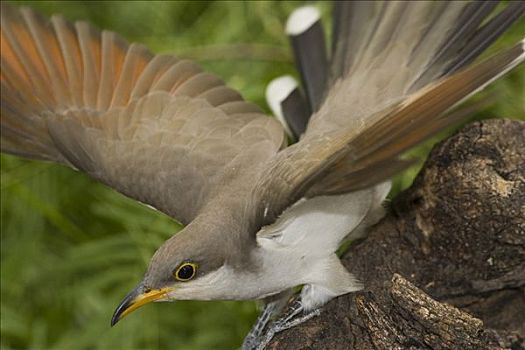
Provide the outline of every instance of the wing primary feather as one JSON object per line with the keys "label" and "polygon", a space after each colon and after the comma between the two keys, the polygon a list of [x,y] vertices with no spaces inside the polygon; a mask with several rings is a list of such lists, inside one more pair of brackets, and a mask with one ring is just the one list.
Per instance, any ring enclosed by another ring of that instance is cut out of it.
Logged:
{"label": "wing primary feather", "polygon": [[195,97],[199,95],[216,87],[223,85],[223,81],[218,77],[209,73],[205,72],[201,72],[184,81],[173,95],[175,96],[180,95],[192,97]]}
{"label": "wing primary feather", "polygon": [[379,4],[373,1],[336,1],[333,11],[334,16],[332,52],[330,79],[332,83],[340,77],[348,73],[364,45],[368,42],[370,36],[373,32],[373,28],[379,23],[379,16],[374,16],[378,11],[378,7],[383,8],[383,4]]}
{"label": "wing primary feather", "polygon": [[423,30],[417,44],[413,48],[410,54],[409,63],[410,64],[417,58],[421,55],[428,54],[425,52],[420,52],[427,48],[423,44],[428,40],[434,40],[431,36],[437,23],[443,16],[447,12],[447,7],[451,4],[448,2],[438,2],[437,5],[440,5],[439,8],[434,10],[435,15],[430,18],[429,24]]}
{"label": "wing primary feather", "polygon": [[69,93],[69,104],[79,106],[83,105],[83,101],[82,90],[83,92],[82,74],[83,74],[81,65],[82,63],[81,52],[74,27],[60,16],[52,16],[51,22],[59,44],[62,56],[66,77],[66,82]]}
{"label": "wing primary feather", "polygon": [[128,48],[127,42],[117,34],[109,31],[103,31],[101,35],[101,76],[97,99],[97,108],[104,110],[110,108],[115,91],[115,87],[121,75],[124,62]]}
{"label": "wing primary feather", "polygon": [[167,91],[169,92],[174,91],[186,80],[202,71],[198,65],[191,61],[187,60],[181,60],[177,62],[167,70],[162,75],[154,84],[151,89],[151,91]]}
{"label": "wing primary feather", "polygon": [[469,4],[457,20],[457,26],[447,40],[443,43],[441,47],[434,56],[428,65],[433,65],[435,62],[449,59],[449,56],[456,54],[455,50],[464,45],[466,41],[478,28],[480,24],[492,11],[497,5],[499,1],[476,1]]}
{"label": "wing primary feather", "polygon": [[320,13],[317,8],[310,6],[307,6],[296,9],[290,16],[286,25],[286,31],[289,36],[297,67],[298,67],[308,102],[312,111],[318,110],[322,101],[327,80],[328,61],[324,30],[321,22]]}
{"label": "wing primary feather", "polygon": [[137,98],[146,94],[151,91],[150,89],[166,70],[173,66],[178,60],[172,56],[164,55],[158,55],[153,58],[148,64],[137,81],[133,90],[131,94],[131,99]]}
{"label": "wing primary feather", "polygon": [[115,86],[115,90],[111,104],[112,107],[117,106],[124,106],[129,102],[133,88],[141,73],[153,56],[149,50],[144,46],[140,44],[131,44],[127,52],[122,66],[122,70],[119,76],[119,79]]}
{"label": "wing primary feather", "polygon": [[99,50],[96,44],[96,39],[100,34],[96,29],[85,22],[76,22],[75,25],[78,37],[78,40],[81,51],[82,63],[83,68],[82,75],[83,86],[82,87],[82,95],[83,101],[82,105],[93,108],[96,108],[100,74],[99,64],[97,51]]}
{"label": "wing primary feather", "polygon": [[[400,103],[369,117],[363,129],[357,131],[350,125],[342,129],[319,135],[307,135],[298,143],[281,152],[260,182],[257,189],[261,204],[257,209],[260,216],[258,220],[264,223],[271,221],[287,207],[311,191],[317,195],[348,192],[381,182],[409,164],[399,160],[400,154],[446,127],[465,119],[465,113],[453,113],[446,117],[441,116],[447,111],[520,63],[525,59],[525,39],[517,45],[496,55],[485,61],[448,77],[442,79],[413,94]],[[267,216],[262,214],[265,208],[271,208]],[[330,176],[330,181],[322,181],[326,176]]]}
{"label": "wing primary feather", "polygon": [[343,62],[341,58],[341,53],[346,49],[342,47],[347,41],[342,42],[340,39],[341,34],[344,30],[345,26],[349,25],[351,18],[347,18],[348,13],[345,9],[349,2],[338,1],[334,1],[332,11],[332,37],[331,48],[330,61],[331,71],[329,72],[330,76],[338,76],[341,74],[342,70],[341,66]]}
{"label": "wing primary feather", "polygon": [[319,110],[311,116],[305,136],[314,136],[352,125],[357,130],[370,121],[370,117],[402,101],[409,96],[437,80],[452,74],[471,62],[511,24],[522,19],[525,2],[509,2],[496,7],[496,3],[479,1],[468,2],[464,1],[448,2],[424,1],[405,2],[387,1],[351,1],[334,3],[334,43],[330,77],[325,98]]}
{"label": "wing primary feather", "polygon": [[[40,103],[48,107],[53,105],[54,101],[46,82],[48,78],[45,74],[47,73],[45,66],[42,62],[25,22],[20,13],[11,9],[10,7],[2,3],[2,53],[6,54],[10,53],[9,62],[15,61],[18,66],[22,68],[13,75],[23,74],[19,77],[24,79],[30,84],[34,94],[40,97]],[[15,67],[14,63],[11,67]]]}
{"label": "wing primary feather", "polygon": [[100,31],[84,22],[71,24],[60,17],[44,20],[29,9],[17,9],[1,1],[0,120],[1,151],[34,159],[55,161],[78,169],[122,193],[159,209],[187,225],[203,210],[203,204],[223,190],[229,196],[239,184],[238,177],[257,178],[262,166],[282,148],[285,140],[282,127],[274,120],[265,116],[256,105],[243,100],[239,93],[225,86],[221,79],[204,71],[195,63],[169,56],[155,56],[141,44],[129,44],[115,33]]}
{"label": "wing primary feather", "polygon": [[510,49],[504,51],[483,62],[435,83],[410,97],[397,108],[380,119],[377,123],[373,124],[351,142],[355,159],[366,159],[368,163],[375,157],[370,154],[380,155],[382,158],[395,156],[420,142],[426,138],[457,121],[438,117],[442,114],[481,89],[520,63],[525,59],[525,38],[522,42]]}
{"label": "wing primary feather", "polygon": [[[446,65],[450,65],[451,61],[457,59],[459,52],[465,45],[477,29],[480,24],[491,12],[498,3],[495,1],[474,1],[465,6],[462,12],[453,21],[453,23],[448,25],[449,34],[447,34],[446,39],[442,41],[436,51],[430,55],[428,62],[419,70],[419,74],[413,79],[414,81],[407,90],[409,92],[414,92],[426,85],[431,81],[448,74],[446,70]],[[420,44],[424,43],[428,45],[418,45],[422,49],[412,53],[412,57],[429,57],[428,46],[433,44],[430,37],[426,43],[423,37]],[[449,2],[443,3],[445,7],[458,5],[456,3]],[[441,29],[430,26],[431,33]]]}
{"label": "wing primary feather", "polygon": [[444,74],[450,74],[460,69],[470,63],[475,59],[488,47],[511,25],[525,13],[525,1],[510,1],[506,8],[505,8],[482,27],[478,29],[472,38],[470,38],[459,54],[457,59],[453,62],[445,69]]}
{"label": "wing primary feather", "polygon": [[64,80],[65,76],[64,68],[64,64],[59,45],[53,32],[46,29],[46,21],[39,15],[34,12],[24,8],[21,13],[30,32],[36,48],[47,73],[48,78],[48,82],[51,86],[49,90],[53,92],[53,98],[59,109],[64,107],[69,103]]}

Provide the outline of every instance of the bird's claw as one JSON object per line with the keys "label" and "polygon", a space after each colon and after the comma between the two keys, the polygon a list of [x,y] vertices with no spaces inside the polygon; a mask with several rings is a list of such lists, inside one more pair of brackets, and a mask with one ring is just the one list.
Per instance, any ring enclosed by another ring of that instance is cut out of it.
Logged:
{"label": "bird's claw", "polygon": [[[290,307],[288,312],[281,318],[273,322],[263,335],[264,326],[261,330],[256,325],[244,341],[242,350],[263,350],[270,342],[276,334],[305,322],[312,318],[320,315],[320,309],[316,309],[312,311],[302,315],[304,308],[300,301],[295,301],[293,305]],[[254,330],[261,331],[255,334]]]}

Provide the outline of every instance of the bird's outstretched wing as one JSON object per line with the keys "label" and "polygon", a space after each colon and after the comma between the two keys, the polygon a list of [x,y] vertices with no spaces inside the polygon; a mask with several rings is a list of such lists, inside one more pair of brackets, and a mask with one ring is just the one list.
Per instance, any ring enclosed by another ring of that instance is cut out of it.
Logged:
{"label": "bird's outstretched wing", "polygon": [[473,61],[512,24],[524,14],[525,2],[510,2],[497,10],[498,1],[412,1],[348,1],[335,1],[333,10],[334,26],[335,31],[327,90],[318,112],[313,115],[308,125],[307,133],[319,135],[325,132],[351,126],[357,130],[370,124],[370,117],[402,101],[434,81],[453,74]]}
{"label": "bird's outstretched wing", "polygon": [[100,32],[83,21],[72,24],[57,15],[48,21],[28,9],[17,9],[2,4],[1,23],[1,147],[4,152],[36,159],[55,161],[77,168],[130,197],[151,205],[184,223],[191,221],[209,196],[216,191],[218,183],[225,184],[254,164],[263,163],[274,155],[284,143],[283,128],[274,120],[264,115],[256,105],[245,102],[237,92],[225,86],[218,77],[202,71],[195,63],[170,56],[155,55],[139,44],[129,44],[115,33],[105,31]]}
{"label": "bird's outstretched wing", "polygon": [[[316,99],[323,95],[322,102],[309,103],[314,111],[300,142],[280,152],[262,178],[257,190],[261,204],[259,211],[265,222],[273,220],[282,210],[301,197],[348,192],[373,185],[385,180],[412,162],[400,158],[401,153],[458,120],[451,117],[443,117],[444,113],[524,60],[524,42],[479,64],[465,68],[511,24],[523,15],[525,4],[521,2],[511,2],[493,17],[494,2],[389,2],[370,1],[366,2],[335,2],[332,56],[329,58],[330,66],[324,79],[309,79],[309,64],[300,64],[303,83],[311,81],[310,85],[326,86],[324,94],[316,93]],[[308,48],[320,46],[295,39],[295,50],[298,62],[308,55]],[[312,23],[318,24],[316,20],[295,19],[297,24]],[[300,37],[302,33],[292,30],[293,35]],[[317,66],[314,76],[320,76]],[[313,28],[303,28],[305,33]]]}

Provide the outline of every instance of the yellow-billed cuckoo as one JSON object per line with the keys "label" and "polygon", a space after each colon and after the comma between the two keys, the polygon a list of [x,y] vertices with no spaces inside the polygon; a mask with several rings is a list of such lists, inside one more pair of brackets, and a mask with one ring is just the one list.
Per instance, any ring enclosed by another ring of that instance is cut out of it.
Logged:
{"label": "yellow-billed cuckoo", "polygon": [[[71,24],[58,15],[46,20],[30,10],[1,6],[1,151],[29,158],[58,162],[80,170],[120,192],[168,214],[187,226],[157,249],[141,282],[123,301],[113,315],[112,324],[140,306],[152,301],[271,298],[302,284],[300,310],[310,312],[337,296],[363,288],[359,282],[342,266],[335,252],[344,240],[359,237],[384,214],[381,205],[390,188],[388,178],[411,163],[400,156],[403,152],[458,120],[444,113],[524,60],[524,41],[478,64],[469,64],[525,11],[525,2],[510,2],[494,11],[497,2],[335,2],[331,51],[327,52],[318,12],[311,6],[294,11],[287,24],[306,97],[289,76],[272,82],[267,92],[270,105],[284,126],[223,84],[215,75],[203,71],[195,63],[168,55],[154,55],[142,45],[130,44],[113,32],[99,31],[83,21]],[[299,140],[286,148],[285,128]]]}

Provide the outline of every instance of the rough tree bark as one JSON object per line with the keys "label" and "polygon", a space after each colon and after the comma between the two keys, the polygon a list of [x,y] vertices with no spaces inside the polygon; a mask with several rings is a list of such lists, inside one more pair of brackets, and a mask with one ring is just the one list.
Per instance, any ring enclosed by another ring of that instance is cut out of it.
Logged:
{"label": "rough tree bark", "polygon": [[370,231],[368,238],[351,246],[343,260],[346,266],[364,282],[366,287],[364,291],[337,298],[324,307],[320,316],[276,336],[267,348],[276,349],[523,349],[525,334],[525,122],[509,120],[488,120],[470,124],[458,133],[436,146],[411,188],[402,193],[393,201],[390,213]]}

